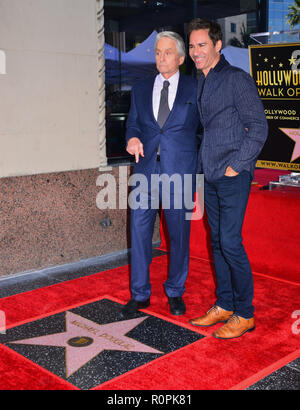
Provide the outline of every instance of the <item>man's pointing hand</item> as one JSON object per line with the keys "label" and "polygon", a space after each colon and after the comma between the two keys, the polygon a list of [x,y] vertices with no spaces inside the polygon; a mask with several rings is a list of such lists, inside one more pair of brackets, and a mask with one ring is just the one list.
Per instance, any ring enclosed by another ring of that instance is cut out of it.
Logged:
{"label": "man's pointing hand", "polygon": [[139,161],[139,156],[140,154],[143,158],[144,156],[143,145],[139,138],[134,137],[134,138],[129,139],[127,146],[127,152],[132,155],[135,155],[135,160],[137,164]]}

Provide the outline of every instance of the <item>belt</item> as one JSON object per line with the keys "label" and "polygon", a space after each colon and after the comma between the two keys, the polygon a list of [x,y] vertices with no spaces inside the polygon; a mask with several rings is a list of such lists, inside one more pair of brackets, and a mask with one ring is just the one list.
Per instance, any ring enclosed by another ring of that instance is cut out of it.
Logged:
{"label": "belt", "polygon": [[160,162],[160,156],[161,155],[157,154],[157,162]]}

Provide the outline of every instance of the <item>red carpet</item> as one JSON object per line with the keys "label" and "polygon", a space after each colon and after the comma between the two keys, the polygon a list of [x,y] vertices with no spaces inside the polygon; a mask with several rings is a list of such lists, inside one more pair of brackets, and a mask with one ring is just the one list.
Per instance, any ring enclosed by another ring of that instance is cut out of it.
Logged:
{"label": "red carpet", "polygon": [[[211,334],[219,325],[206,329],[194,327],[188,324],[189,319],[202,314],[210,308],[215,299],[215,287],[211,262],[206,220],[193,221],[191,237],[191,254],[190,269],[184,297],[188,313],[175,319],[168,313],[167,300],[162,288],[167,274],[168,255],[154,258],[151,269],[152,294],[150,307],[144,312],[179,325],[205,336],[205,337],[95,387],[101,390],[211,390],[245,389],[300,356],[300,334],[294,331],[296,319],[292,312],[299,311],[300,276],[298,244],[300,198],[293,193],[261,191],[254,185],[251,194],[244,227],[244,241],[254,273],[256,330],[237,339],[224,341],[213,338]],[[123,267],[6,298],[0,299],[0,310],[5,311],[7,328],[12,328],[106,297],[123,304],[130,298],[129,285],[129,266]],[[78,389],[74,385],[46,370],[5,345],[0,344],[0,389],[72,389]],[[261,186],[270,181],[270,173],[261,172],[255,176]],[[167,240],[162,230],[162,248],[166,247]],[[272,179],[277,181],[277,176],[272,174]]]}
{"label": "red carpet", "polygon": [[[244,243],[253,271],[257,273],[261,273],[290,281],[300,282],[299,243],[300,221],[300,192],[293,191],[265,190],[259,190],[259,187],[267,184],[271,181],[277,181],[279,176],[285,174],[285,171],[269,170],[256,170],[254,180],[258,184],[252,186],[244,222],[243,231]],[[205,212],[202,220],[192,221],[190,244],[190,253],[192,257],[212,260],[210,244],[210,233]],[[163,219],[161,231],[161,250],[168,250],[168,239]]]}
{"label": "red carpet", "polygon": [[[300,282],[285,282],[260,275],[254,275],[255,285],[256,330],[243,336],[242,338],[229,341],[221,341],[210,336],[217,326],[204,330],[190,326],[187,320],[206,311],[214,300],[214,285],[210,262],[202,260],[191,260],[185,300],[187,305],[187,314],[175,320],[168,312],[162,284],[166,277],[168,256],[162,256],[154,259],[151,268],[151,276],[153,295],[148,313],[174,322],[206,336],[202,339],[98,386],[96,389],[113,390],[181,390],[222,389],[244,389],[300,355],[299,342],[299,335],[293,334],[292,327],[294,320],[291,315],[299,306],[299,298]],[[125,303],[130,295],[128,287],[129,279],[128,266],[116,269],[6,298],[0,299],[0,309],[6,313],[7,327],[12,327],[99,299],[106,295],[114,300]],[[6,346],[0,345],[0,389],[76,389],[73,385],[26,359]]]}

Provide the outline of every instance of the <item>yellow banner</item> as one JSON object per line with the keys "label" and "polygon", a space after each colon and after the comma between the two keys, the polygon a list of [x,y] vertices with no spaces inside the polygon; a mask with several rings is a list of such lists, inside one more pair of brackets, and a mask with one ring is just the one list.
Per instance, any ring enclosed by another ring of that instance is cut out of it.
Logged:
{"label": "yellow banner", "polygon": [[256,167],[265,168],[279,169],[283,170],[294,171],[300,171],[300,164],[294,163],[278,162],[274,161],[258,160],[256,164]]}

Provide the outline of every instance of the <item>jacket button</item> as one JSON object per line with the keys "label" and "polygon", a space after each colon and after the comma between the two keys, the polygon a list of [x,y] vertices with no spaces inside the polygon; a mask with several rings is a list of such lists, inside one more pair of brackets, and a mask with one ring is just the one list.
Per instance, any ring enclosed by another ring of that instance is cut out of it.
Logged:
{"label": "jacket button", "polygon": [[160,134],[163,134],[163,130],[160,130]]}

